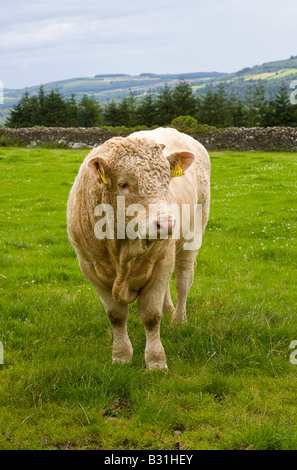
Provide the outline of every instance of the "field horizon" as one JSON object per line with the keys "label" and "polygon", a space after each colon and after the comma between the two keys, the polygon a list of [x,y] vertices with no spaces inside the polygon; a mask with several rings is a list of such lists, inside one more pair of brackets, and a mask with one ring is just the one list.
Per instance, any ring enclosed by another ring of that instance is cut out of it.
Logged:
{"label": "field horizon", "polygon": [[4,82],[4,102],[0,106],[0,125],[3,125],[11,110],[27,90],[31,96],[37,95],[41,84],[47,94],[52,90],[58,90],[64,98],[70,99],[73,94],[78,101],[86,94],[95,98],[101,103],[105,104],[113,100],[120,100],[131,93],[136,97],[142,97],[149,93],[156,94],[166,84],[171,87],[176,85],[182,79],[189,83],[197,95],[205,94],[208,87],[216,87],[220,84],[224,84],[227,93],[234,93],[238,97],[243,98],[248,94],[251,87],[255,88],[260,82],[264,84],[267,95],[275,95],[283,83],[288,87],[288,95],[290,91],[290,83],[297,79],[297,56],[292,56],[288,59],[268,62],[239,70],[232,73],[209,71],[190,73],[161,74],[155,73],[142,73],[138,75],[120,74],[99,74],[92,77],[86,77],[82,76],[45,83],[40,83],[19,89],[10,89]]}

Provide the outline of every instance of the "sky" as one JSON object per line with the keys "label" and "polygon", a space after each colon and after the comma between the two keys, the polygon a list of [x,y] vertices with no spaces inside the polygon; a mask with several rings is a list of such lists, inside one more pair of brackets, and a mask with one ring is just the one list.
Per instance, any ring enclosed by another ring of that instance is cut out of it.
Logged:
{"label": "sky", "polygon": [[233,72],[269,61],[286,59],[297,54],[297,37],[296,30],[297,0],[82,0],[0,0],[0,80],[6,89],[21,88],[76,77],[91,77],[97,74],[122,73],[136,75],[149,72],[154,73]]}

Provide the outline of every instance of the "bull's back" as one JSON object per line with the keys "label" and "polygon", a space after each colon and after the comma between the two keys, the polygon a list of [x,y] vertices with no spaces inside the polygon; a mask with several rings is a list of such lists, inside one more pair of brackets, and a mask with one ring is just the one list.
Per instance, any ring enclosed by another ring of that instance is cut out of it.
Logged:
{"label": "bull's back", "polygon": [[172,179],[170,185],[170,193],[169,197],[171,202],[186,203],[199,203],[203,205],[209,203],[210,193],[210,174],[211,170],[210,159],[207,151],[203,145],[190,136],[171,128],[159,128],[149,131],[141,131],[133,133],[128,137],[135,138],[147,138],[165,146],[164,153],[167,156],[177,151],[187,150],[193,152],[195,156],[195,160],[182,178],[177,177]]}

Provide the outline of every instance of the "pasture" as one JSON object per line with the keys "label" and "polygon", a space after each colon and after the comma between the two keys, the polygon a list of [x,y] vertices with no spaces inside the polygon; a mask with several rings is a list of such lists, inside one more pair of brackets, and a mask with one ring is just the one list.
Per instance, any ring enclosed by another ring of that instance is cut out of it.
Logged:
{"label": "pasture", "polygon": [[[0,339],[4,347],[4,364],[0,366],[0,449],[7,449],[274,449],[297,449],[297,365],[290,363],[290,343],[297,339],[297,250],[296,241],[297,155],[292,153],[230,152],[212,152],[212,200],[209,224],[198,257],[194,284],[188,297],[188,324],[172,326],[168,317],[162,319],[161,334],[170,373],[146,372],[144,361],[145,333],[133,304],[130,310],[128,328],[134,351],[133,364],[122,366],[111,364],[111,327],[96,292],[81,274],[74,251],[68,241],[66,229],[66,204],[71,185],[87,150],[0,148]],[[176,296],[173,276],[171,287],[173,302]]]}

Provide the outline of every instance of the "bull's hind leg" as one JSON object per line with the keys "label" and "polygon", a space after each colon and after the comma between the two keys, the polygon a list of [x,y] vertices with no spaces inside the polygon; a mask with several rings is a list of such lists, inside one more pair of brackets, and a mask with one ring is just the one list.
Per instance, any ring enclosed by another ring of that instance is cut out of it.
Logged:
{"label": "bull's hind leg", "polygon": [[98,292],[112,326],[113,334],[113,343],[112,358],[113,362],[122,363],[126,363],[131,362],[133,354],[133,349],[127,331],[127,322],[129,310],[129,306],[121,304],[113,299],[111,289],[103,284],[99,279],[93,264],[84,259],[82,256],[78,256],[81,269],[85,276]]}
{"label": "bull's hind leg", "polygon": [[165,294],[163,306],[163,312],[161,312],[165,315],[168,315],[172,313],[174,310],[174,306],[172,302],[170,291],[170,287],[168,283],[168,285]]}
{"label": "bull's hind leg", "polygon": [[176,281],[177,295],[177,305],[172,317],[172,323],[186,322],[187,319],[186,314],[186,304],[188,293],[193,282],[194,272],[194,267],[195,261],[197,254],[197,250],[182,250],[176,255],[175,270]]}
{"label": "bull's hind leg", "polygon": [[[178,251],[176,255],[175,268],[177,295],[177,305],[172,317],[172,323],[187,322],[186,311],[186,302],[189,290],[192,285],[194,276],[194,269],[195,261],[197,256],[198,250],[187,250],[183,248]],[[210,196],[208,196],[202,209],[202,220],[201,233],[203,239],[209,215]]]}

